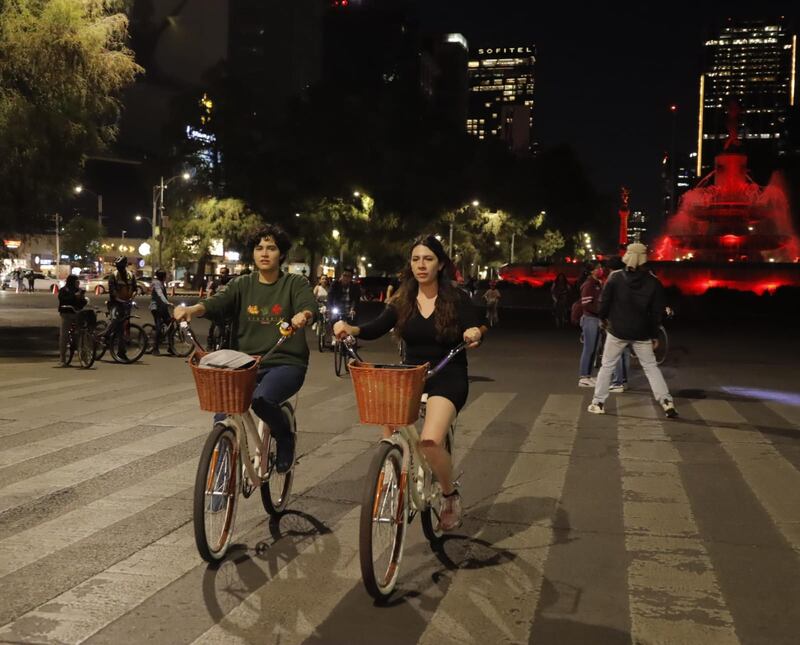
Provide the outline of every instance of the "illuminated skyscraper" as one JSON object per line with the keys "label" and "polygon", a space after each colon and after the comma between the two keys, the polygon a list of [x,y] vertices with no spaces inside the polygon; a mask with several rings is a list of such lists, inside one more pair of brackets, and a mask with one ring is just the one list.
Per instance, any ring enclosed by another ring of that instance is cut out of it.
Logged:
{"label": "illuminated skyscraper", "polygon": [[738,105],[739,135],[751,159],[777,154],[788,110],[796,102],[796,80],[797,36],[791,34],[785,20],[729,20],[717,35],[705,43],[706,58],[705,71],[700,80],[697,174],[701,176],[713,167],[715,155],[722,150],[728,138],[728,113],[732,103]]}
{"label": "illuminated skyscraper", "polygon": [[496,138],[504,140],[513,153],[520,155],[532,154],[533,148],[534,67],[536,60],[536,47],[531,45],[509,47],[489,47],[479,48],[471,54],[468,65],[470,98],[466,132],[481,139]]}

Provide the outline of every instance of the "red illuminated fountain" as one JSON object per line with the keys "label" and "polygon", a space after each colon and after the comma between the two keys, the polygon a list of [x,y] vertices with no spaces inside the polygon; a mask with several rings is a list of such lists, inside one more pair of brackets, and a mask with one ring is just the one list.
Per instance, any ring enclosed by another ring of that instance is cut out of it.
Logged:
{"label": "red illuminated fountain", "polygon": [[[658,264],[659,272],[665,283],[674,283],[687,293],[700,293],[713,286],[725,287],[763,292],[784,284],[798,284],[798,267],[777,268],[774,263],[796,263],[800,254],[800,244],[792,226],[788,203],[780,174],[775,173],[767,187],[758,186],[747,174],[747,155],[741,150],[737,132],[738,107],[732,104],[729,114],[729,137],[724,150],[716,157],[714,170],[683,196],[678,211],[667,223],[665,234],[656,242],[652,258],[657,261],[679,262],[688,261],[696,266],[691,268]],[[729,265],[747,263],[746,267]]]}

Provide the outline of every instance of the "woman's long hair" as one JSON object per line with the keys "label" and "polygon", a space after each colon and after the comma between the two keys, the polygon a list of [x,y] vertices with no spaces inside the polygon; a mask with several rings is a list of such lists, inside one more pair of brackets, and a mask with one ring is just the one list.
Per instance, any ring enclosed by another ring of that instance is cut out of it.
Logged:
{"label": "woman's long hair", "polygon": [[[461,296],[459,290],[454,286],[455,268],[453,263],[446,253],[440,241],[433,234],[416,238],[411,246],[409,256],[415,247],[421,245],[431,250],[438,259],[440,266],[438,277],[438,296],[435,304],[434,317],[437,342],[452,342],[458,339],[460,332],[457,306]],[[395,328],[395,335],[400,339],[406,325],[417,309],[418,282],[412,273],[410,260],[401,273],[401,281],[398,290],[389,301],[396,308],[398,318]]]}

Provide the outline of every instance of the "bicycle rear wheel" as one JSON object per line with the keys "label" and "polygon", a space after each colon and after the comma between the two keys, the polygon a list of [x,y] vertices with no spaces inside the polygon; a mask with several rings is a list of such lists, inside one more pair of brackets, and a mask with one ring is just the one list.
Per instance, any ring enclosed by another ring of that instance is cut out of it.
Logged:
{"label": "bicycle rear wheel", "polygon": [[[270,516],[279,516],[284,512],[291,492],[293,482],[294,468],[285,473],[278,473],[275,468],[276,458],[276,441],[270,433],[267,449],[267,464],[269,476],[267,481],[261,485],[260,489],[263,506]],[[296,437],[296,423],[292,408],[289,404],[285,404],[282,408],[292,433]]]}
{"label": "bicycle rear wheel", "polygon": [[85,369],[87,369],[91,367],[95,361],[95,337],[92,332],[88,327],[83,327],[79,330],[78,343],[78,355],[81,366]]}
{"label": "bicycle rear wheel", "polygon": [[399,446],[386,442],[381,442],[372,460],[365,483],[362,501],[359,531],[359,550],[362,580],[368,593],[377,600],[386,600],[393,591],[397,580],[406,532],[408,514],[407,487],[406,479],[402,474],[402,452]]}
{"label": "bicycle rear wheel", "polygon": [[179,325],[173,323],[168,341],[170,350],[176,355],[180,357],[185,357],[190,355],[195,347],[184,331]]}
{"label": "bicycle rear wheel", "polygon": [[665,361],[669,347],[669,342],[668,335],[665,328],[661,326],[658,331],[657,340],[658,338],[658,347],[654,351],[657,365],[661,365]]}
{"label": "bicycle rear wheel", "polygon": [[[430,542],[432,546],[436,546],[440,540],[444,532],[439,528],[440,520],[440,508],[439,504],[442,498],[442,491],[439,482],[434,479],[431,473],[431,497],[430,502],[427,507],[422,510],[421,515],[421,521],[423,532],[426,538]],[[452,453],[451,430],[447,435],[445,441],[445,448],[450,455],[452,463]]]}
{"label": "bicycle rear wheel", "polygon": [[77,343],[76,330],[73,328],[67,331],[67,344],[65,358],[65,364],[70,365],[76,351]]}
{"label": "bicycle rear wheel", "polygon": [[105,337],[108,327],[108,321],[102,320],[97,322],[94,332],[95,340],[95,346],[94,355],[95,361],[100,360],[104,355],[107,349],[107,340]]}
{"label": "bicycle rear wheel", "polygon": [[[129,364],[139,360],[144,353],[147,347],[147,337],[145,331],[137,324],[129,323],[126,330],[124,327],[119,329],[113,338],[109,339],[109,350],[114,360],[121,363]],[[117,334],[123,334],[123,339],[121,347],[125,350],[120,352],[119,340]]]}
{"label": "bicycle rear wheel", "polygon": [[209,563],[217,562],[224,558],[232,538],[238,497],[239,447],[235,432],[226,425],[216,423],[203,448],[197,470],[193,496],[193,520],[195,540],[198,551],[202,558]]}

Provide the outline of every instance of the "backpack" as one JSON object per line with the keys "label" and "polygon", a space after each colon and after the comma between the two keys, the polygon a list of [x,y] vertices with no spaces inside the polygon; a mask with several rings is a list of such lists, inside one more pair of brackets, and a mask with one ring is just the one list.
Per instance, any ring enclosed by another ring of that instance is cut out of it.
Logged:
{"label": "backpack", "polygon": [[578,326],[580,325],[580,321],[583,314],[583,311],[581,299],[575,301],[571,307],[570,314],[570,321],[573,325]]}

